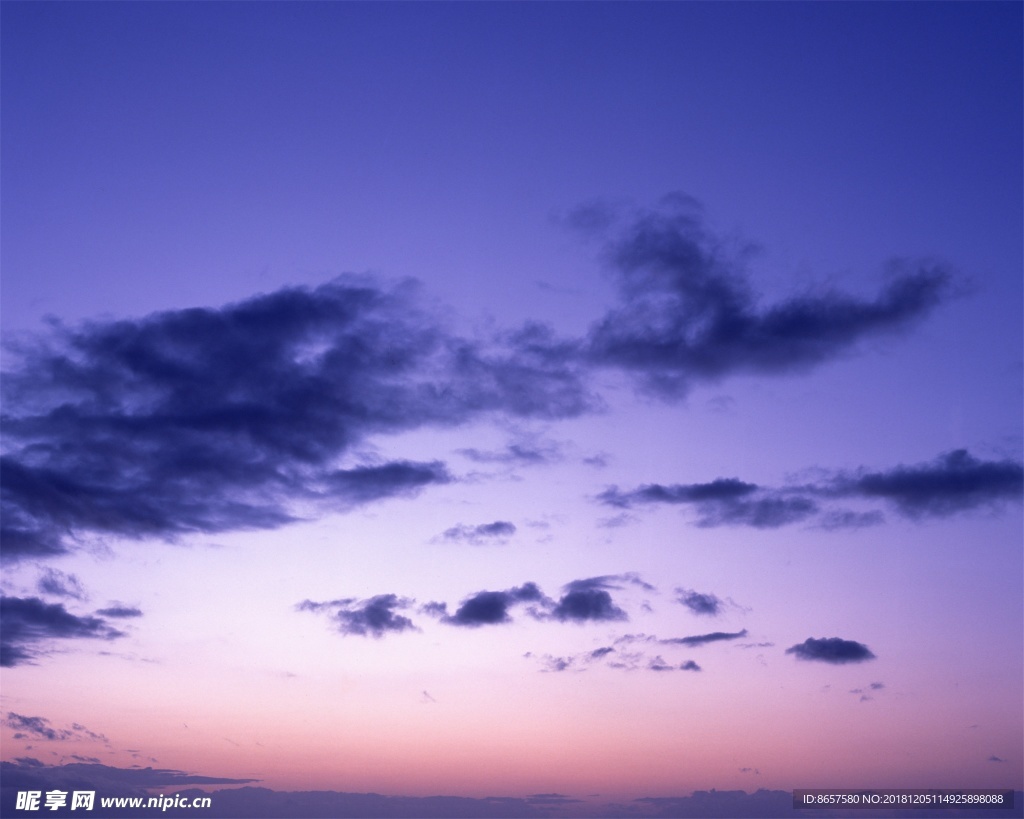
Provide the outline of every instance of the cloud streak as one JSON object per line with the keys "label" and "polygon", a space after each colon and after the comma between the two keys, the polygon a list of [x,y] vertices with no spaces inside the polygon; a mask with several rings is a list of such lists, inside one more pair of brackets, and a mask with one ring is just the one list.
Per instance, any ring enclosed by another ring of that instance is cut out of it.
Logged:
{"label": "cloud streak", "polygon": [[601,504],[623,509],[654,505],[681,505],[693,507],[697,513],[696,525],[706,527],[737,525],[759,528],[774,528],[806,521],[817,521],[822,528],[831,529],[875,525],[883,519],[880,510],[857,512],[835,506],[849,499],[864,502],[883,501],[905,518],[916,520],[945,517],[977,509],[995,509],[1007,503],[1021,501],[1024,488],[1024,465],[1014,460],[982,461],[962,449],[940,455],[930,462],[878,471],[834,472],[816,482],[773,488],[760,486],[734,478],[719,478],[707,483],[683,484],[646,484],[629,491],[610,486],[596,497]]}

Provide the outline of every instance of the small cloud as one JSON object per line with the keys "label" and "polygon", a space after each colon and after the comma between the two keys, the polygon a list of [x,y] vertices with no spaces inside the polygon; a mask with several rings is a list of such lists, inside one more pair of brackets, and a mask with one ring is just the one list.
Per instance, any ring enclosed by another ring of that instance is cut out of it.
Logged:
{"label": "small cloud", "polygon": [[440,535],[441,540],[449,542],[464,542],[474,545],[479,545],[487,543],[503,543],[518,530],[512,522],[498,520],[487,524],[472,525],[459,524],[448,529]]}
{"label": "small cloud", "polygon": [[678,638],[671,638],[659,639],[658,642],[662,644],[667,644],[691,646],[698,646],[713,642],[723,641],[736,639],[747,636],[748,631],[744,629],[740,631],[732,633],[724,632],[715,632]]}
{"label": "small cloud", "polygon": [[143,613],[139,608],[119,605],[114,605],[107,608],[96,610],[98,615],[115,618],[129,618],[140,617]]}
{"label": "small cloud", "polygon": [[343,599],[321,603],[305,600],[296,607],[298,611],[316,611],[327,610],[332,611],[334,622],[339,632],[343,635],[381,637],[389,633],[398,633],[418,630],[410,619],[395,612],[411,607],[414,601],[408,598],[401,598],[394,594],[382,594],[365,600]]}
{"label": "small cloud", "polygon": [[831,638],[809,638],[802,643],[792,646],[786,650],[786,654],[794,654],[798,659],[824,662],[832,664],[856,663],[874,659],[875,656],[866,645],[854,641],[833,637]]}
{"label": "small cloud", "polygon": [[76,576],[48,567],[44,571],[37,584],[37,588],[40,593],[51,596],[71,598],[80,601],[86,598],[85,590]]}
{"label": "small cloud", "polygon": [[717,616],[721,613],[724,606],[723,602],[713,594],[707,593],[700,593],[690,589],[676,588],[676,601],[683,605],[693,613],[699,615]]}
{"label": "small cloud", "polygon": [[32,738],[49,741],[85,740],[109,744],[107,737],[103,735],[92,731],[78,723],[72,723],[71,727],[58,729],[51,726],[50,721],[42,717],[21,715],[14,712],[8,712],[3,720],[3,724],[17,732],[15,738]]}
{"label": "small cloud", "polygon": [[702,671],[701,667],[693,660],[689,660],[684,662],[679,666],[680,670],[689,671]]}
{"label": "small cloud", "polygon": [[501,624],[511,622],[509,608],[520,603],[535,603],[543,605],[550,603],[535,583],[529,582],[521,586],[503,591],[480,591],[463,600],[453,615],[442,615],[442,622],[457,626],[472,627]]}
{"label": "small cloud", "polygon": [[610,593],[600,589],[586,589],[582,590],[571,591],[562,596],[552,613],[555,618],[564,621],[572,621],[576,622],[624,620],[628,619],[627,613],[613,603]]}
{"label": "small cloud", "polygon": [[995,755],[992,755],[986,760],[990,762],[1003,763],[1007,761],[1002,758]]}
{"label": "small cloud", "polygon": [[650,658],[647,668],[648,667],[649,670],[659,672],[676,670],[674,666],[667,664],[660,655]]}

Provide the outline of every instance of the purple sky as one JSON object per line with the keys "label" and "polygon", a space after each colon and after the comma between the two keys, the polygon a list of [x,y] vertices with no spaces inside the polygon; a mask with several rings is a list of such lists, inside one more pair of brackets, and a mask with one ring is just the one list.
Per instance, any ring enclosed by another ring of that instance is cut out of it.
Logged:
{"label": "purple sky", "polygon": [[[377,792],[386,796],[514,797],[521,811],[616,804],[648,812],[695,791],[854,787],[1020,788],[1024,785],[1022,491],[1022,13],[1020,4],[715,4],[3,3],[2,13],[3,630],[2,759],[25,770],[78,763],[188,773],[204,787],[255,781],[277,791]],[[112,787],[175,786],[185,779],[143,783],[103,773]]]}

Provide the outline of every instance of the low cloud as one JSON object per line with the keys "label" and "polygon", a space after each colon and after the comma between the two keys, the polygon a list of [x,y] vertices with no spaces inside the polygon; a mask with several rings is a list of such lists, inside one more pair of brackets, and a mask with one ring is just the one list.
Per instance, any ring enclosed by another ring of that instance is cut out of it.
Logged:
{"label": "low cloud", "polygon": [[833,637],[831,638],[808,638],[802,643],[786,649],[786,654],[792,654],[801,660],[816,661],[832,664],[838,664],[857,663],[875,659],[876,655],[865,645],[859,642]]}
{"label": "low cloud", "polygon": [[123,636],[123,632],[114,628],[101,618],[93,616],[81,616],[71,613],[61,604],[49,604],[36,597],[25,598],[3,596],[0,600],[0,618],[4,626],[0,634],[0,666],[9,667],[31,663],[36,658],[48,652],[50,644],[57,640],[91,639],[110,640]]}
{"label": "low cloud", "polygon": [[653,591],[654,587],[644,581],[635,572],[613,575],[605,575],[571,581],[563,587],[563,593],[551,613],[555,619],[580,623],[588,621],[619,621],[628,619],[628,614],[614,602],[610,591],[622,589],[629,585],[637,586],[646,591]]}

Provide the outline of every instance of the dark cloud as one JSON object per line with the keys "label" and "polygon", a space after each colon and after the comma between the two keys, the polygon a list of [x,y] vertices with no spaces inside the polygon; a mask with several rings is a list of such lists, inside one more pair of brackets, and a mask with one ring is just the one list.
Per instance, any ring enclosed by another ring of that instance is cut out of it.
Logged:
{"label": "dark cloud", "polygon": [[578,622],[595,621],[612,621],[629,619],[627,613],[615,604],[609,590],[623,589],[624,584],[635,585],[649,591],[655,588],[644,581],[635,573],[624,574],[599,576],[571,581],[563,587],[564,593],[558,601],[551,613],[557,620]]}
{"label": "dark cloud", "polygon": [[807,519],[818,511],[818,504],[804,492],[790,492],[767,490],[734,478],[720,479],[708,483],[670,485],[650,484],[625,493],[614,486],[598,495],[598,500],[604,504],[624,508],[656,503],[693,505],[698,513],[697,526],[712,527],[727,525],[743,525],[759,528],[775,528]]}
{"label": "dark cloud", "polygon": [[719,478],[709,483],[665,486],[658,484],[650,484],[628,492],[622,492],[615,486],[598,495],[599,500],[608,505],[626,508],[645,503],[666,503],[671,504],[713,502],[734,502],[757,491],[758,487],[754,484],[745,483],[735,478]]}
{"label": "dark cloud", "polygon": [[75,575],[66,573],[47,567],[38,581],[37,588],[40,593],[52,596],[72,598],[78,600],[84,600],[86,596],[85,591],[81,583]]}
{"label": "dark cloud", "polygon": [[721,614],[725,604],[713,594],[700,593],[690,589],[676,588],[676,600],[695,614],[714,616]]}
{"label": "dark cloud", "polygon": [[831,638],[808,638],[802,643],[786,649],[786,654],[794,654],[798,659],[819,661],[834,664],[855,663],[875,659],[874,655],[867,646],[855,641],[833,637]]}
{"label": "dark cloud", "polygon": [[451,625],[467,627],[502,624],[512,621],[508,610],[518,603],[534,603],[543,606],[550,605],[550,601],[546,598],[535,583],[527,582],[521,586],[503,591],[484,591],[478,592],[464,599],[453,615],[442,616],[442,621]]}
{"label": "dark cloud", "polygon": [[365,600],[342,599],[320,603],[308,600],[298,604],[297,609],[301,611],[331,611],[335,627],[341,634],[379,638],[389,633],[398,633],[419,630],[409,618],[396,612],[410,607],[415,602],[408,598],[401,598],[394,594],[381,594]]}
{"label": "dark cloud", "polygon": [[451,479],[446,467],[441,462],[420,463],[405,461],[399,461],[377,466],[365,466],[342,470],[335,470],[323,476],[321,492],[338,506],[345,507],[367,503],[389,497],[413,495],[427,485],[448,483]]}
{"label": "dark cloud", "polygon": [[36,657],[46,651],[46,647],[52,640],[89,638],[108,640],[123,636],[123,632],[117,630],[100,618],[92,616],[79,616],[70,612],[61,604],[49,604],[35,597],[23,598],[5,596],[0,599],[0,620],[4,624],[0,634],[0,666],[11,667],[31,662]]}
{"label": "dark cloud", "polygon": [[[588,339],[588,355],[598,365],[620,368],[636,375],[646,389],[669,398],[683,395],[695,381],[713,381],[734,373],[778,374],[809,369],[854,348],[861,339],[906,328],[925,316],[947,296],[949,275],[942,267],[930,264],[894,264],[881,291],[873,298],[863,299],[836,292],[802,294],[763,307],[752,290],[744,266],[743,251],[729,253],[725,242],[706,230],[699,208],[691,198],[673,194],[662,201],[660,210],[636,213],[606,245],[606,254],[620,292],[621,303],[593,326]],[[615,221],[603,210],[601,219],[585,218],[587,225],[608,227]]]}
{"label": "dark cloud", "polygon": [[3,724],[15,731],[15,738],[54,741],[81,740],[97,741],[109,745],[109,740],[104,735],[96,733],[77,723],[73,723],[70,728],[55,728],[51,726],[50,721],[42,717],[21,715],[13,712],[8,712],[3,720]]}
{"label": "dark cloud", "polygon": [[585,591],[602,589],[609,590],[616,590],[624,588],[628,585],[636,586],[646,591],[656,591],[656,587],[645,581],[635,572],[627,572],[618,574],[598,576],[570,581],[562,588],[566,591]]}
{"label": "dark cloud", "polygon": [[556,418],[578,415],[590,406],[576,364],[542,327],[533,326],[487,341],[457,338],[418,308],[410,285],[386,290],[361,280],[342,277],[314,289],[288,288],[216,309],[200,308],[162,312],[137,320],[97,321],[72,328],[57,326],[48,334],[7,350],[17,365],[2,379],[6,454],[0,472],[3,500],[3,549],[7,558],[40,557],[68,551],[85,535],[173,538],[187,533],[272,528],[294,520],[296,502],[340,509],[414,491],[450,479],[442,464],[401,462],[340,467],[338,463],[371,435],[454,424],[493,410],[521,417]]}
{"label": "dark cloud", "polygon": [[29,717],[9,711],[4,719],[4,724],[17,732],[29,735],[34,738],[55,741],[65,740],[73,737],[73,733],[66,730],[60,730],[50,727],[49,720],[41,717]]}
{"label": "dark cloud", "polygon": [[691,671],[702,671],[701,667],[693,660],[689,660],[684,662],[679,666],[680,670]]}
{"label": "dark cloud", "polygon": [[517,531],[516,527],[513,523],[506,521],[496,521],[487,524],[471,525],[459,524],[444,531],[440,537],[443,541],[456,542],[465,542],[474,545],[480,545],[486,543],[503,542]]}
{"label": "dark cloud", "polygon": [[940,517],[1009,500],[1020,501],[1024,487],[1024,464],[1010,460],[982,461],[970,455],[966,450],[960,449],[940,456],[931,463],[912,466],[900,466],[884,472],[862,472],[856,476],[840,480],[838,490],[844,493],[869,498],[880,498],[890,502],[904,515],[914,518],[933,516]]}
{"label": "dark cloud", "polygon": [[885,518],[878,510],[856,511],[828,506],[843,499],[854,498],[864,501],[881,500],[891,503],[904,516],[914,519],[943,517],[981,507],[993,507],[1009,501],[1020,502],[1024,493],[1024,465],[1013,460],[983,461],[970,455],[966,450],[958,450],[940,456],[932,462],[882,471],[861,470],[856,473],[826,473],[816,482],[777,488],[762,487],[733,478],[720,478],[708,483],[663,485],[649,484],[627,491],[612,486],[597,496],[597,500],[606,505],[626,509],[649,504],[690,504],[698,511],[697,526],[741,525],[762,528],[775,528],[817,518],[819,527],[827,529],[856,528],[880,524]]}
{"label": "dark cloud", "polygon": [[96,614],[107,617],[118,618],[133,618],[142,616],[142,611],[136,607],[117,605],[106,608],[97,610]]}
{"label": "dark cloud", "polygon": [[658,640],[659,643],[666,644],[693,646],[698,646],[713,642],[736,639],[747,636],[748,630],[744,629],[736,633],[720,632],[715,632],[699,635],[676,638],[666,638]]}
{"label": "dark cloud", "polygon": [[568,592],[562,596],[551,613],[556,619],[576,622],[597,621],[624,620],[628,619],[627,613],[614,604],[609,592],[602,589],[585,589]]}

